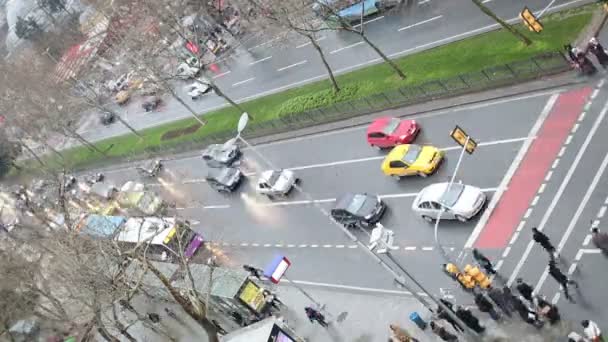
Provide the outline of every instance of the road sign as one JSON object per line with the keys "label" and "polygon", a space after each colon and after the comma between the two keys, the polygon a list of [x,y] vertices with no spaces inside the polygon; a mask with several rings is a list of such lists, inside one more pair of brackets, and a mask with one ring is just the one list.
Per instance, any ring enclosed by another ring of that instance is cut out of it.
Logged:
{"label": "road sign", "polygon": [[465,131],[457,125],[456,125],[452,132],[451,131],[450,135],[460,146],[464,147],[467,152],[467,153],[472,154],[475,150],[477,146],[477,143],[471,137],[467,135]]}
{"label": "road sign", "polygon": [[524,9],[520,12],[519,16],[523,21],[524,25],[528,27],[529,30],[538,33],[540,33],[544,28],[542,24],[530,9],[526,7],[524,7]]}
{"label": "road sign", "polygon": [[264,275],[272,281],[273,283],[278,284],[285,273],[292,263],[285,257],[281,255],[277,255],[273,260],[264,270]]}

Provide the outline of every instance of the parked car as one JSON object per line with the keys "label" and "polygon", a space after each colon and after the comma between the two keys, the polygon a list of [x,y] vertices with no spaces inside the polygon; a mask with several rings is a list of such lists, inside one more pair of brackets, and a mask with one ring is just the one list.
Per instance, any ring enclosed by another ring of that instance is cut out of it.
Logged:
{"label": "parked car", "polygon": [[241,156],[241,152],[239,148],[236,144],[211,144],[204,149],[202,153],[202,158],[206,163],[209,167],[215,167],[230,166]]}
{"label": "parked car", "polygon": [[331,216],[338,222],[350,228],[356,226],[367,227],[371,227],[377,223],[383,215],[386,209],[386,204],[377,196],[364,193],[362,194],[357,194],[349,193],[338,198],[334,207],[331,211]]}
{"label": "parked car", "polygon": [[383,117],[375,120],[368,126],[367,133],[367,140],[370,146],[378,148],[387,148],[402,144],[408,144],[412,142],[421,130],[415,120],[402,120],[398,118],[388,117]]}
{"label": "parked car", "polygon": [[256,186],[256,191],[260,194],[265,195],[271,198],[275,196],[286,196],[292,190],[294,186],[299,181],[292,170],[268,170],[261,173]]}
{"label": "parked car", "polygon": [[412,205],[412,209],[426,220],[430,222],[434,221],[443,207],[445,211],[442,214],[441,219],[456,219],[464,222],[469,220],[480,212],[487,200],[487,196],[477,187],[454,182],[448,191],[449,183],[437,183],[425,187],[416,197]]}
{"label": "parked car", "polygon": [[399,4],[399,0],[364,0],[360,1],[338,0],[322,0],[312,5],[312,9],[315,14],[325,20],[337,21],[338,19],[333,17],[333,11],[344,20],[351,22],[360,20],[362,16],[362,11],[364,17],[389,9]]}
{"label": "parked car", "polygon": [[153,95],[154,96],[149,96],[145,97],[142,103],[142,108],[147,112],[149,112],[155,110],[160,104],[162,100],[159,96]]}
{"label": "parked car", "polygon": [[242,173],[239,169],[230,167],[226,167],[214,168],[213,167],[209,169],[208,174],[205,179],[210,186],[216,190],[220,192],[231,192],[235,190],[241,182],[243,177]]}
{"label": "parked car", "polygon": [[197,67],[193,67],[188,64],[184,62],[185,63],[181,63],[177,68],[176,73],[177,78],[186,79],[194,78],[199,74],[200,70],[201,69]]}
{"label": "parked car", "polygon": [[212,87],[210,85],[203,83],[198,82],[194,82],[186,87],[187,94],[191,97],[192,100],[196,100],[200,98],[201,96],[206,94],[212,91]]}

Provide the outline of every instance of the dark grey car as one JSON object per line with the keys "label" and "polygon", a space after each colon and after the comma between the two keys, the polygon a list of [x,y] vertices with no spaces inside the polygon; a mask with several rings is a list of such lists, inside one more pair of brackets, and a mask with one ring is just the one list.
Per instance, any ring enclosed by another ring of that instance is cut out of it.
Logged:
{"label": "dark grey car", "polygon": [[363,227],[370,227],[374,225],[380,220],[386,209],[386,205],[378,196],[366,194],[355,194],[349,193],[338,198],[334,207],[331,211],[332,217],[338,222],[348,227],[362,226]]}
{"label": "dark grey car", "polygon": [[231,192],[235,190],[241,182],[243,177],[242,173],[239,169],[230,167],[222,167],[218,168],[210,168],[207,175],[206,180],[209,183],[211,187],[220,192]]}
{"label": "dark grey car", "polygon": [[213,144],[208,146],[203,150],[202,155],[203,160],[211,167],[217,167],[230,166],[239,158],[241,154],[240,150],[236,144],[231,144],[227,146],[224,144]]}

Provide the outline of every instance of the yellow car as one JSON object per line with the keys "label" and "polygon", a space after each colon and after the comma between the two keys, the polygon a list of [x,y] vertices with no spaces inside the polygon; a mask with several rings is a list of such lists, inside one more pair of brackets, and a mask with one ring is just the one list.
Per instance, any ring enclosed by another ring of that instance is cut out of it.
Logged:
{"label": "yellow car", "polygon": [[438,167],[444,156],[444,152],[433,146],[424,146],[409,144],[395,146],[384,160],[382,164],[382,170],[384,174],[398,179],[403,176],[416,175],[425,177],[433,173]]}

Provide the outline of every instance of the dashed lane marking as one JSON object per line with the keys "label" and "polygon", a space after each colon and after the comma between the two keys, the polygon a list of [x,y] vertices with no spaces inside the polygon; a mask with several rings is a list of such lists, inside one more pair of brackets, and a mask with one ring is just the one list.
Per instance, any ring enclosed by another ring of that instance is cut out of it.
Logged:
{"label": "dashed lane marking", "polygon": [[330,52],[330,54],[335,54],[344,50],[348,49],[364,44],[364,43],[365,42],[361,41],[341,48],[339,48]]}
{"label": "dashed lane marking", "polygon": [[228,71],[218,74],[212,77],[215,79],[220,78],[231,73],[231,72],[229,69]]}
{"label": "dashed lane marking", "polygon": [[[306,46],[311,45],[311,42],[307,42],[302,44],[301,44],[297,46],[296,45],[296,49],[298,49]],[[326,39],[326,36],[322,36],[324,37],[321,37],[317,39],[316,38],[316,42],[319,42]]]}
{"label": "dashed lane marking", "polygon": [[416,23],[403,27],[399,28],[398,31],[399,32],[415,27],[421,25],[425,24],[438,19],[442,18],[442,15],[440,15],[433,17]]}
{"label": "dashed lane marking", "polygon": [[272,56],[268,56],[268,57],[263,58],[259,60],[254,61],[249,63],[249,66],[252,66],[259,63],[272,59]]}
{"label": "dashed lane marking", "polygon": [[[380,20],[384,18],[386,16],[380,16],[373,19],[363,22],[363,26],[364,25]],[[357,24],[352,27],[355,28],[356,28],[361,26],[361,24]]]}
{"label": "dashed lane marking", "polygon": [[302,65],[307,63],[307,60],[302,60],[302,61],[294,63],[290,65],[277,69],[277,71],[281,72],[282,71],[298,66]]}
{"label": "dashed lane marking", "polygon": [[256,78],[254,77],[232,84],[232,87],[235,87],[254,80]]}

